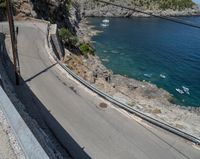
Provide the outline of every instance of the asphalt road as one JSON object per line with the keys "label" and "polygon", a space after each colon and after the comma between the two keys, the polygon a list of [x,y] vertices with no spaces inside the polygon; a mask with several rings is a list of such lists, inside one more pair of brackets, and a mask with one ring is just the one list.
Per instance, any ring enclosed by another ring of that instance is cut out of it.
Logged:
{"label": "asphalt road", "polygon": [[[46,48],[45,40],[46,36],[46,25],[41,24],[23,23],[19,23],[18,47],[21,70],[21,75],[26,84],[32,92],[38,99],[41,103],[64,129],[68,135],[74,140],[87,155],[83,156],[78,153],[79,149],[73,148],[74,143],[70,140],[63,145],[68,147],[69,151],[75,151],[71,153],[78,158],[112,159],[186,159],[190,158],[195,159],[200,159],[200,151],[187,141],[161,129],[141,121],[140,119],[135,120],[126,112],[114,107],[111,105],[104,109],[99,108],[99,104],[104,101],[99,97],[92,94],[79,84],[67,77],[59,68],[58,64],[50,60]],[[65,141],[65,135],[63,135],[61,131],[54,129],[56,135]],[[54,122],[47,121],[51,128],[53,128]],[[1,24],[0,29],[4,28],[5,32],[6,25]]]}

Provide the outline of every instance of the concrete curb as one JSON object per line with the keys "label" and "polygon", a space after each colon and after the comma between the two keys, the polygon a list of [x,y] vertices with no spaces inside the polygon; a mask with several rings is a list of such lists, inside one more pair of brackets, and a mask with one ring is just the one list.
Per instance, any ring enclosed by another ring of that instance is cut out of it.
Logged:
{"label": "concrete curb", "polygon": [[0,108],[3,112],[8,121],[15,136],[17,141],[21,147],[24,154],[27,159],[49,159],[48,155],[46,153],[41,146],[33,134],[28,127],[11,102],[8,97],[5,93],[1,87],[0,88]]}

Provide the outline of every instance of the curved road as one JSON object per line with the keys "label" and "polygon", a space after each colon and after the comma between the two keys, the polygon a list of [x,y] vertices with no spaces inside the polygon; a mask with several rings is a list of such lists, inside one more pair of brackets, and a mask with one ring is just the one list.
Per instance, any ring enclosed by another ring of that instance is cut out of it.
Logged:
{"label": "curved road", "polygon": [[[52,116],[52,120],[46,119],[50,128],[54,129],[55,133],[59,139],[63,142],[63,146],[67,147],[68,149],[75,158],[115,159],[189,159],[200,159],[200,151],[187,141],[172,134],[138,119],[136,120],[127,113],[111,105],[104,109],[99,108],[99,104],[104,101],[99,97],[90,93],[91,92],[65,75],[56,63],[51,61],[48,55],[45,42],[47,26],[44,24],[33,24],[33,22],[24,22],[22,23],[18,23],[19,27],[18,44],[20,64],[21,64],[21,76],[30,90],[38,99],[38,103],[47,109]],[[0,24],[0,29],[4,28],[5,32],[6,24]],[[24,103],[28,103],[27,99],[24,98]],[[24,96],[23,92],[20,96]],[[58,126],[58,122],[62,128]],[[53,122],[53,117],[55,121]],[[81,152],[82,150],[85,154]]]}

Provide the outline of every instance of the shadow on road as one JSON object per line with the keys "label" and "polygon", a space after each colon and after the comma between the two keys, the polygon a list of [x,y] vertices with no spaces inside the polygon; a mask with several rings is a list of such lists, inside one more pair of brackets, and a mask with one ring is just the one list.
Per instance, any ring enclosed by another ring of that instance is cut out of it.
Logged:
{"label": "shadow on road", "polygon": [[[26,83],[26,82],[31,80],[37,76],[51,68],[56,65],[56,63],[48,67],[44,70],[42,71],[30,78],[25,81],[21,76],[20,79],[20,86],[17,86],[13,83],[15,83],[15,78],[13,68],[13,64],[8,56],[7,52],[5,50],[4,54],[0,54],[1,60],[8,76],[9,76],[10,80],[15,88],[15,92],[20,101],[24,104],[25,108],[25,110],[32,118],[36,120],[39,125],[46,134],[50,134],[56,138],[62,146],[63,149],[69,153],[72,158],[85,159],[89,159],[91,158],[84,150],[70,135],[59,123],[56,119],[52,116],[50,111],[46,109],[46,108],[33,92],[31,90]],[[16,107],[16,108],[20,114],[39,142],[44,149],[46,151],[50,158],[52,158],[51,155],[47,149],[47,146],[40,140],[41,136],[38,134],[38,130],[32,125],[24,114],[24,113],[21,112],[19,107]],[[12,101],[14,105],[16,101]]]}
{"label": "shadow on road", "polygon": [[56,65],[57,63],[58,62],[55,63],[41,71],[33,76],[25,80],[25,82],[28,82],[32,80],[38,76],[45,72]]}

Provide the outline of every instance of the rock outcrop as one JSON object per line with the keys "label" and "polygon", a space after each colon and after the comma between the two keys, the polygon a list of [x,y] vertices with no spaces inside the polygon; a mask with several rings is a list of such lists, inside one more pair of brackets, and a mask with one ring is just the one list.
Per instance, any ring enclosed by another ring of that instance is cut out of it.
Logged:
{"label": "rock outcrop", "polygon": [[[60,27],[67,27],[73,32],[75,32],[77,26],[78,28],[78,24],[80,19],[79,5],[75,1],[67,0],[16,0],[14,4],[14,13],[16,17],[16,19],[25,19],[28,17],[36,18],[46,20],[52,22],[50,23],[55,23]],[[4,13],[2,9],[0,11],[0,21],[2,21],[6,19],[6,15]]]}

